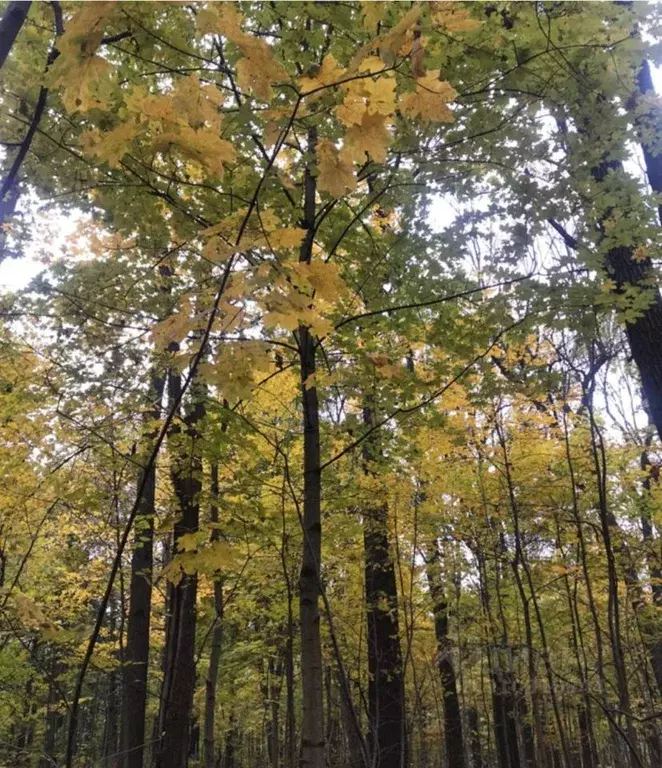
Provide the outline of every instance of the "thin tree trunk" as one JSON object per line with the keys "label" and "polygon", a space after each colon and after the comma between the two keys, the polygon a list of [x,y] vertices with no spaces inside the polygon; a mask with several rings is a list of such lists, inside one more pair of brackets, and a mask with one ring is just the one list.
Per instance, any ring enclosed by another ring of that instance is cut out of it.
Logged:
{"label": "thin tree trunk", "polygon": [[31,4],[30,0],[14,0],[8,3],[0,23],[0,68],[2,67],[13,46],[14,42],[24,23],[27,17]]}
{"label": "thin tree trunk", "polygon": [[[325,741],[323,708],[323,680],[319,601],[320,588],[321,532],[321,472],[318,392],[313,380],[316,370],[316,341],[308,326],[300,324],[298,330],[299,351],[301,368],[301,391],[304,425],[304,454],[303,547],[300,577],[300,613],[302,700],[303,707],[300,768],[324,768]],[[300,253],[300,263],[310,263],[314,236],[316,181],[311,168],[307,167],[304,181],[304,211],[303,226],[307,231]],[[317,140],[317,130],[312,126],[308,132],[308,150],[311,158],[315,156]]]}
{"label": "thin tree trunk", "polygon": [[[399,635],[397,591],[394,563],[391,556],[387,521],[388,507],[385,501],[365,509],[363,517],[368,666],[369,681],[368,694],[369,746],[374,768],[397,768],[406,763],[404,693],[403,669]],[[379,455],[374,440],[365,440],[363,453],[364,473],[371,475],[375,474],[372,465]],[[363,407],[363,421],[367,430],[374,426],[375,420],[373,407],[369,404]]]}
{"label": "thin tree trunk", "polygon": [[[127,637],[122,674],[122,714],[120,742],[123,768],[142,768],[145,738],[145,715],[147,695],[147,683],[150,643],[150,627],[152,588],[153,549],[156,479],[156,468],[154,464],[146,474],[142,471],[137,480],[137,488],[143,490],[134,528],[134,543],[132,552]],[[161,404],[165,383],[164,378],[153,375],[150,394],[153,406],[145,415],[145,423],[160,419]]]}
{"label": "thin tree trunk", "polygon": [[[223,630],[223,598],[222,575],[217,572],[214,577],[213,585],[214,613],[214,624],[212,632],[209,665],[205,685],[204,740],[204,762],[205,768],[215,768],[216,763],[215,746],[215,718],[216,692],[218,676],[218,669],[221,655]],[[210,519],[212,524],[218,524],[218,500],[219,494],[218,471],[218,463],[214,461],[211,467],[211,493],[212,501],[210,509]],[[213,527],[210,538],[212,543],[219,540],[220,532],[217,527]]]}
{"label": "thin tree trunk", "polygon": [[[157,768],[186,768],[189,751],[191,717],[196,674],[195,663],[195,649],[197,574],[182,572],[172,591],[172,610],[166,643],[169,649],[167,656],[170,666],[164,679],[164,689],[161,700],[160,734],[161,740],[156,762]],[[185,421],[186,450],[182,455],[173,457],[172,481],[180,509],[180,517],[174,527],[175,558],[183,550],[182,538],[198,531],[202,465],[199,453],[197,428],[204,415],[204,402],[198,387],[193,386],[191,403]],[[169,378],[170,395],[173,402],[179,402],[181,398],[181,379],[178,374],[170,373]]]}
{"label": "thin tree trunk", "polygon": [[465,758],[461,712],[456,682],[456,677],[451,652],[451,643],[448,631],[449,624],[448,605],[443,586],[438,543],[436,539],[432,546],[431,554],[427,561],[427,578],[433,602],[434,625],[438,656],[437,662],[441,679],[444,712],[445,748],[448,768],[465,768]]}
{"label": "thin tree trunk", "polygon": [[[652,190],[656,193],[662,193],[662,154],[653,152],[647,141],[641,141],[648,180]],[[639,90],[642,95],[650,94],[655,95],[649,62],[644,58],[637,75],[637,81]],[[647,123],[649,123],[646,127],[656,135],[660,130],[659,108],[655,108],[656,112],[651,111],[645,118],[637,120],[642,128]],[[662,224],[662,203],[658,207],[658,214]]]}

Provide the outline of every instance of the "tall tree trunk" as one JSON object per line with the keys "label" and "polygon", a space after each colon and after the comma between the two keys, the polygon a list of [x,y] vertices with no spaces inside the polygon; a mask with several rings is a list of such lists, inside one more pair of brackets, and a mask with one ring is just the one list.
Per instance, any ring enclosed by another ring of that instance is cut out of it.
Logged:
{"label": "tall tree trunk", "polygon": [[[204,742],[204,762],[205,768],[215,768],[216,763],[215,748],[215,713],[218,670],[222,647],[223,623],[223,598],[222,575],[218,572],[214,575],[213,586],[214,612],[214,623],[212,632],[209,665],[205,683]],[[214,461],[211,467],[211,493],[212,501],[210,509],[210,519],[213,525],[218,523],[218,500],[219,494],[218,471],[218,463]],[[213,527],[210,538],[212,543],[219,540],[220,532],[217,527]]]}
{"label": "tall tree trunk", "polygon": [[14,42],[24,23],[27,17],[31,4],[30,0],[13,0],[7,4],[0,25],[0,67],[2,67],[13,46]]}
{"label": "tall tree trunk", "polygon": [[[648,141],[642,140],[641,144],[648,178],[651,188],[655,193],[662,194],[662,153],[654,153]],[[644,58],[637,75],[637,81],[639,90],[642,95],[655,95],[649,62]],[[659,134],[660,124],[659,107],[654,107],[648,114],[638,120],[640,128],[646,128],[654,135]],[[658,207],[658,214],[662,224],[662,203]]]}
{"label": "tall tree trunk", "polygon": [[[316,371],[316,340],[308,327],[300,323],[298,330],[298,337],[301,373],[301,391],[304,425],[304,451],[303,548],[300,575],[300,615],[302,698],[303,707],[300,768],[323,768],[325,747],[323,704],[323,680],[319,601],[320,586],[321,534],[321,472],[318,392],[312,378]],[[304,215],[302,223],[307,232],[300,251],[300,263],[311,263],[314,236],[316,181],[311,168],[307,166],[304,182]],[[311,159],[316,155],[317,131],[312,126],[308,132],[308,149]]]}
{"label": "tall tree trunk", "polygon": [[[399,634],[397,591],[395,569],[391,555],[388,528],[388,507],[386,501],[364,509],[363,517],[368,667],[369,680],[368,693],[369,746],[374,768],[397,768],[406,763],[405,718],[403,668]],[[373,438],[364,442],[363,456],[364,472],[368,475],[374,475],[374,463],[378,456],[378,449]],[[363,419],[366,429],[371,429],[376,421],[372,404],[368,403],[363,409]]]}
{"label": "tall tree trunk", "polygon": [[[636,319],[625,323],[626,332],[632,356],[639,371],[643,390],[651,418],[662,440],[662,346],[658,343],[662,335],[662,299],[654,273],[651,257],[635,253],[636,243],[625,245],[617,245],[609,249],[605,256],[605,268],[615,285],[614,292],[619,295],[631,287],[649,293],[649,303]],[[610,154],[621,146],[604,146],[603,158],[591,170],[591,174],[598,187],[608,187],[610,179],[624,175],[622,161],[610,159]],[[591,113],[584,119],[580,129],[585,141],[594,142],[603,130],[603,119],[610,120],[612,114],[602,115],[600,110],[612,108],[603,97],[598,96],[595,104],[591,104]],[[611,209],[603,210],[597,224],[601,229],[611,216]],[[657,181],[657,175],[653,172],[652,183]]]}
{"label": "tall tree trunk", "polygon": [[467,713],[467,723],[469,731],[469,736],[472,768],[483,768],[483,762],[480,736],[478,711],[475,707],[471,707]]}
{"label": "tall tree trunk", "polygon": [[660,630],[658,615],[662,608],[662,569],[658,550],[659,544],[655,540],[651,518],[650,500],[651,482],[658,482],[659,468],[650,464],[647,445],[646,450],[642,451],[640,462],[642,470],[647,472],[643,485],[640,519],[642,530],[642,536],[651,585],[652,599],[652,607],[644,612],[644,617],[642,622],[644,638],[648,646],[649,658],[660,693],[662,694],[662,638]]}
{"label": "tall tree trunk", "polygon": [[[147,683],[150,643],[150,626],[152,587],[153,549],[156,478],[156,467],[154,462],[148,472],[140,471],[137,483],[138,492],[142,491],[134,529],[134,541],[131,563],[129,610],[124,665],[122,672],[122,712],[120,744],[123,768],[142,768],[145,738],[145,715],[147,695]],[[164,378],[153,375],[150,394],[153,406],[145,414],[145,423],[159,419],[165,382]]]}
{"label": "tall tree trunk", "polygon": [[427,561],[427,578],[433,603],[435,634],[437,644],[438,666],[441,679],[444,715],[445,737],[445,748],[448,768],[465,768],[465,757],[460,703],[457,690],[456,677],[451,652],[451,643],[448,630],[449,626],[448,604],[443,586],[438,542],[435,540],[432,545],[431,553]]}
{"label": "tall tree trunk", "polygon": [[[179,581],[172,588],[172,604],[168,635],[166,641],[169,667],[166,672],[161,700],[160,743],[156,761],[157,768],[185,768],[188,759],[192,708],[195,683],[195,651],[197,574],[181,572]],[[192,396],[185,422],[185,450],[173,456],[172,480],[180,511],[180,516],[174,527],[175,557],[183,551],[182,538],[198,531],[202,466],[198,447],[199,437],[197,428],[204,415],[204,401],[198,385],[192,387]],[[169,373],[169,389],[172,402],[181,402],[181,377],[177,374]]]}

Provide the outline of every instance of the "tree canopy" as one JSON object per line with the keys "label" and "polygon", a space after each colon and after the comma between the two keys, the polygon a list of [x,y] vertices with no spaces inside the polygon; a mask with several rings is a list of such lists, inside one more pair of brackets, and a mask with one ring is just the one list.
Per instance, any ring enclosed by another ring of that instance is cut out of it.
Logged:
{"label": "tree canopy", "polygon": [[662,299],[659,287],[662,214],[662,105],[653,85],[662,21],[659,4],[639,2],[133,2],[54,2],[4,2],[0,11],[0,275],[36,274],[0,292],[0,765],[40,768],[325,768],[653,768],[662,766]]}

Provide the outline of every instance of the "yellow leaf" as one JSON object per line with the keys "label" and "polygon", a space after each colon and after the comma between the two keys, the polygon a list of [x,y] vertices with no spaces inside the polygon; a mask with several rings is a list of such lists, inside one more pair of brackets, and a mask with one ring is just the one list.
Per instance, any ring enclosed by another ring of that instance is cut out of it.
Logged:
{"label": "yellow leaf", "polygon": [[271,247],[275,249],[282,248],[295,248],[300,246],[304,239],[307,231],[301,228],[294,228],[287,227],[274,230],[268,233],[268,240]]}
{"label": "yellow leaf", "polygon": [[213,237],[203,246],[202,253],[204,258],[213,263],[217,264],[225,262],[234,252],[234,248],[229,244],[225,242],[219,237]]}
{"label": "yellow leaf", "polygon": [[271,85],[275,82],[288,79],[287,71],[273,57],[270,49],[265,41],[244,33],[241,28],[242,17],[229,2],[223,4],[210,6],[202,22],[202,29],[219,33],[223,35],[240,48],[245,57],[237,63],[237,81],[242,90],[252,91],[258,98],[269,100],[272,94]]}
{"label": "yellow leaf", "polygon": [[352,163],[340,158],[339,154],[332,142],[327,140],[319,141],[317,149],[318,169],[318,190],[326,191],[335,197],[341,197],[355,189],[356,183]]}
{"label": "yellow leaf", "polygon": [[417,79],[416,90],[412,93],[405,94],[401,103],[402,112],[412,117],[418,117],[427,122],[431,121],[442,122],[453,122],[454,116],[447,103],[451,101],[458,95],[454,88],[446,81],[439,80],[438,74],[433,70],[429,70],[425,77]]}
{"label": "yellow leaf", "polygon": [[[396,106],[395,79],[392,73],[388,72],[376,78],[357,78],[343,86],[346,94],[342,105],[337,108],[336,113],[339,119],[346,125],[361,124],[364,113],[372,114],[393,115]],[[360,65],[360,72],[375,72],[375,62],[379,71],[383,69],[380,60],[374,57],[369,57]]]}
{"label": "yellow leaf", "polygon": [[62,103],[69,112],[79,111],[84,112],[94,108],[106,108],[109,103],[109,97],[112,85],[110,78],[112,67],[105,59],[95,55],[73,62],[67,70],[53,68],[54,83],[63,86]]}
{"label": "yellow leaf", "polygon": [[111,13],[115,6],[115,2],[103,0],[105,1],[81,3],[78,7],[73,17],[67,21],[66,28],[63,34],[57,39],[57,46],[61,57],[68,57],[69,55],[90,56],[97,50],[103,37],[104,27]]}
{"label": "yellow leaf", "polygon": [[106,162],[112,167],[117,167],[125,153],[129,151],[131,142],[140,131],[140,125],[132,120],[121,123],[110,131],[102,132],[95,128],[82,133],[80,140],[82,148],[89,154],[93,155]]}
{"label": "yellow leaf", "polygon": [[299,324],[299,319],[297,315],[283,313],[275,311],[271,311],[264,314],[263,318],[263,322],[266,327],[282,327],[292,331],[296,330]]}
{"label": "yellow leaf", "polygon": [[432,17],[435,23],[451,32],[458,32],[475,30],[482,25],[482,21],[478,19],[471,17],[468,11],[463,8],[459,7],[453,2],[444,2],[432,1],[430,5]]}
{"label": "yellow leaf", "polygon": [[412,45],[411,58],[412,72],[415,77],[421,77],[425,76],[426,72],[424,65],[424,51],[423,40],[419,32],[414,38]]}
{"label": "yellow leaf", "polygon": [[301,77],[298,81],[301,91],[305,93],[327,87],[342,80],[346,70],[340,66],[332,54],[327,54],[322,63],[321,67],[317,66],[312,68],[308,75]]}
{"label": "yellow leaf", "polygon": [[421,14],[421,7],[417,5],[410,9],[385,37],[381,40],[379,51],[382,61],[388,66],[392,66],[398,53],[405,43],[407,34],[412,27],[418,22]]}
{"label": "yellow leaf", "polygon": [[319,261],[314,261],[309,264],[303,262],[293,265],[293,271],[300,277],[304,278],[318,296],[328,301],[335,299],[340,291],[344,286],[344,282],[338,273],[338,267],[334,263]]}
{"label": "yellow leaf", "polygon": [[154,143],[154,150],[163,152],[167,150],[171,144],[178,146],[183,153],[213,173],[223,176],[223,163],[232,161],[235,156],[235,150],[231,143],[220,138],[214,131],[203,128],[196,130],[187,125],[181,127],[177,130],[167,131],[159,135]]}
{"label": "yellow leaf", "polygon": [[392,141],[392,137],[386,125],[386,119],[383,115],[377,114],[371,115],[365,112],[360,125],[354,125],[349,128],[343,138],[343,146],[340,152],[340,157],[348,162],[364,163],[367,155],[376,162],[385,162],[387,148]]}
{"label": "yellow leaf", "polygon": [[388,8],[388,4],[379,0],[362,0],[361,4],[361,8],[363,15],[363,25],[366,30],[370,31],[375,29],[380,21],[382,20]]}

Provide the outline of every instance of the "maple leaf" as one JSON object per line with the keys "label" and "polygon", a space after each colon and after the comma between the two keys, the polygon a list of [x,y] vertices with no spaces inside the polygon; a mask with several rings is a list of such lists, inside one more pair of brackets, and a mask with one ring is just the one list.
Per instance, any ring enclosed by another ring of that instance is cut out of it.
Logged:
{"label": "maple leaf", "polygon": [[388,8],[388,4],[379,0],[361,0],[361,8],[363,15],[363,25],[366,30],[370,31],[375,29],[380,21],[382,20]]}
{"label": "maple leaf", "polygon": [[312,67],[308,74],[299,78],[298,83],[300,88],[303,93],[325,88],[334,84],[341,80],[345,74],[346,70],[340,66],[332,54],[327,54],[324,59],[321,66],[316,66]]}
{"label": "maple leaf", "polygon": [[132,120],[120,124],[109,131],[103,133],[96,128],[87,131],[82,134],[80,139],[81,145],[86,153],[97,157],[101,160],[106,162],[112,167],[119,167],[120,161],[130,148],[131,141],[140,133],[141,126]]}
{"label": "maple leaf", "polygon": [[[396,105],[395,80],[393,73],[389,72],[375,78],[369,77],[358,78],[342,86],[346,93],[343,103],[336,110],[337,117],[346,125],[361,124],[364,114],[370,114],[393,115]],[[369,57],[362,62],[359,68],[360,72],[374,73],[383,70],[383,66],[377,57]]]}
{"label": "maple leaf", "polygon": [[202,253],[204,258],[211,262],[216,264],[225,262],[234,252],[234,248],[229,244],[217,237],[213,237],[203,246]]}
{"label": "maple leaf", "polygon": [[210,32],[221,34],[240,48],[245,58],[238,61],[236,67],[238,84],[244,90],[252,92],[260,99],[269,100],[272,94],[272,84],[280,80],[288,80],[288,75],[283,66],[274,59],[270,49],[266,42],[243,32],[241,25],[243,18],[230,3],[223,3],[220,8],[215,4],[208,7],[197,28],[204,34]]}
{"label": "maple leaf", "polygon": [[293,266],[293,270],[297,275],[305,280],[320,298],[330,301],[334,300],[344,286],[344,282],[338,273],[338,267],[334,264],[321,261],[314,261],[310,263],[298,263]]}
{"label": "maple leaf", "polygon": [[268,241],[272,248],[295,248],[300,246],[306,236],[307,230],[300,228],[294,228],[287,227],[273,230],[268,233]]}
{"label": "maple leaf", "polygon": [[420,6],[413,6],[382,40],[379,47],[380,56],[383,62],[388,66],[392,66],[398,53],[405,43],[407,34],[419,20],[422,10]]}
{"label": "maple leaf", "polygon": [[183,126],[179,130],[167,131],[159,135],[154,142],[154,150],[163,152],[168,149],[171,144],[178,146],[182,152],[210,171],[222,177],[223,173],[223,163],[232,161],[235,156],[235,150],[231,143],[222,139],[213,131],[206,129],[195,130],[188,126]]}
{"label": "maple leaf", "polygon": [[354,174],[352,163],[339,157],[339,153],[331,141],[325,140],[319,142],[317,149],[318,171],[317,183],[319,191],[326,191],[335,197],[341,197],[355,189],[356,185],[356,178]]}
{"label": "maple leaf", "polygon": [[364,162],[367,154],[376,162],[384,162],[386,158],[387,148],[392,141],[392,137],[387,127],[386,118],[380,114],[370,114],[365,111],[360,125],[353,125],[348,129],[343,138],[343,146],[340,152],[340,157],[348,162]]}
{"label": "maple leaf", "polygon": [[435,23],[451,32],[455,32],[472,31],[482,26],[482,21],[471,16],[467,10],[457,7],[455,3],[451,2],[439,2],[434,0],[430,4],[431,14]]}
{"label": "maple leaf", "polygon": [[112,87],[110,76],[113,69],[107,60],[95,55],[79,58],[60,58],[50,70],[48,81],[53,86],[59,86],[63,87],[62,102],[67,111],[72,112],[78,111],[85,112],[95,108],[106,108],[109,104],[109,99]]}
{"label": "maple leaf", "polygon": [[448,122],[453,122],[454,116],[447,104],[456,97],[457,93],[450,83],[440,80],[437,73],[430,69],[425,77],[417,79],[415,92],[404,95],[401,104],[402,112],[412,117],[420,117],[423,121]]}

